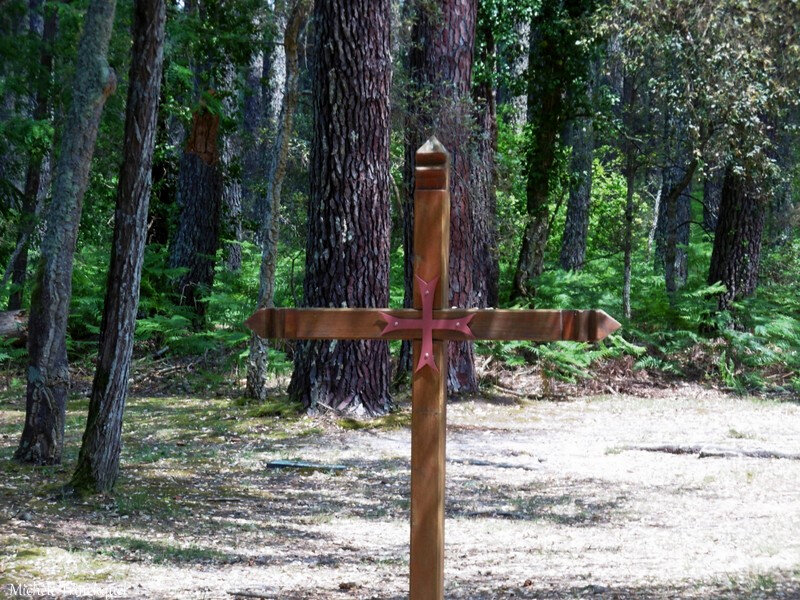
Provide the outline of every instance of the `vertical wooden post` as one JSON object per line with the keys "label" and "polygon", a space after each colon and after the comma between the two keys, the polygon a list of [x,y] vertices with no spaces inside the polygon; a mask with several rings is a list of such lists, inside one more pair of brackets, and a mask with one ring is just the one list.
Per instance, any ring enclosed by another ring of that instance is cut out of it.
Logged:
{"label": "vertical wooden post", "polygon": [[[412,383],[411,510],[410,579],[410,600],[439,600],[443,599],[444,563],[444,519],[447,359],[446,342],[434,341],[433,350],[438,372],[426,367],[414,373]],[[427,281],[440,277],[433,308],[446,308],[449,300],[449,280],[448,276],[450,213],[449,174],[449,154],[434,136],[416,151],[414,206],[414,270],[416,275]],[[414,288],[414,307],[422,308],[420,292],[415,279]],[[414,365],[418,365],[421,342],[417,340],[413,342]]]}

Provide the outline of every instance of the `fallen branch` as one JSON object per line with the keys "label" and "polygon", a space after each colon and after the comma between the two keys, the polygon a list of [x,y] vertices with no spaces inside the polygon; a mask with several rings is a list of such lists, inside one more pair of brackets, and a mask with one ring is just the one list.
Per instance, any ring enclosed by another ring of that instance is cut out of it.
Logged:
{"label": "fallen branch", "polygon": [[790,453],[760,449],[751,450],[710,446],[692,445],[687,446],[675,445],[652,445],[648,446],[625,446],[622,450],[629,450],[666,453],[680,455],[696,455],[700,458],[720,457],[725,458],[737,457],[754,458],[796,460],[800,460],[800,453]]}
{"label": "fallen branch", "polygon": [[451,463],[463,464],[473,466],[480,466],[500,468],[511,469],[518,469],[530,471],[534,471],[538,470],[533,466],[522,464],[517,464],[474,459],[448,458],[446,462]]}

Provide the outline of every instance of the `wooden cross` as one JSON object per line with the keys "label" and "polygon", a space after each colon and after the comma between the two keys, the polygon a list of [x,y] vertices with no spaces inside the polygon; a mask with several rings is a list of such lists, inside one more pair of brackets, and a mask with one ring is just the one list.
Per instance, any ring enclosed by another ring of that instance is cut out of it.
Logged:
{"label": "wooden cross", "polygon": [[448,275],[450,216],[449,176],[449,154],[436,138],[432,137],[416,153],[414,208],[414,309],[389,310],[352,308],[261,309],[245,322],[256,334],[266,338],[303,339],[413,339],[414,367],[412,382],[410,600],[439,600],[443,599],[445,458],[447,353],[445,343],[472,339],[552,341],[556,340],[597,341],[619,328],[620,324],[601,310],[492,310],[447,308],[449,293]]}

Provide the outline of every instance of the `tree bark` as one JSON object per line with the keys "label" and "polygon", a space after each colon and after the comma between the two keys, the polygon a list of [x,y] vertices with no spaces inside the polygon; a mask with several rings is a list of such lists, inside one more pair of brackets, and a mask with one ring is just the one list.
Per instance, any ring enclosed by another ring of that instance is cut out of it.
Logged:
{"label": "tree bark", "polygon": [[721,195],[724,173],[722,169],[716,169],[707,174],[704,180],[703,193],[703,227],[707,232],[712,233],[715,231],[717,223],[721,199]]}
{"label": "tree bark", "polygon": [[637,92],[635,79],[635,75],[627,74],[623,78],[622,104],[624,132],[623,150],[625,159],[624,173],[626,182],[626,201],[624,217],[625,222],[624,251],[623,296],[622,298],[623,313],[626,318],[631,319],[631,292],[632,270],[633,237],[634,203],[635,182],[637,167],[637,151],[634,143],[635,127],[635,108]]}
{"label": "tree bark", "polygon": [[[314,16],[315,31],[313,91],[314,107],[314,130],[311,161],[311,193],[308,206],[308,228],[304,304],[315,307],[380,307],[388,304],[390,232],[389,133],[390,126],[389,97],[391,83],[390,0],[331,0],[315,2]],[[387,341],[356,341],[314,341],[298,345],[289,393],[312,412],[326,410],[359,414],[381,414],[392,406],[389,391],[390,365]]]}
{"label": "tree bark", "polygon": [[718,306],[720,310],[728,310],[733,301],[753,294],[757,287],[762,237],[765,220],[765,201],[754,191],[756,186],[744,176],[736,174],[732,168],[728,168],[724,176],[718,221],[716,229],[708,279],[709,284],[720,282],[726,286],[726,291],[718,296]]}
{"label": "tree bark", "polygon": [[55,172],[53,195],[42,245],[35,287],[32,295],[28,350],[29,357],[25,427],[15,457],[18,461],[35,464],[57,464],[61,462],[67,396],[69,385],[69,371],[66,350],[66,329],[72,286],[73,258],[85,192],[101,114],[106,99],[116,88],[116,75],[107,62],[107,53],[113,25],[115,8],[115,0],[92,0],[88,7],[78,48],[76,70],[72,88],[72,102],[65,125],[61,150]]}
{"label": "tree bark", "polygon": [[[268,180],[266,174],[269,167],[269,156],[274,146],[286,84],[286,55],[279,36],[286,30],[289,7],[283,1],[276,3],[268,36],[265,45],[253,56],[247,77],[247,95],[245,99],[244,116],[245,139],[250,143],[244,148],[243,163],[243,198],[252,212],[254,223],[260,224],[266,211]],[[257,224],[255,234],[255,243],[260,244],[264,241],[259,238],[263,229]]]}
{"label": "tree bark", "polygon": [[592,179],[594,141],[593,122],[592,118],[577,118],[570,126],[570,142],[572,146],[572,153],[570,165],[570,171],[575,179],[570,188],[560,254],[560,267],[565,270],[577,271],[582,269],[585,260],[589,223],[589,213]]}
{"label": "tree bark", "polygon": [[[164,111],[159,111],[157,119],[156,148],[169,148],[170,150],[155,153],[152,166],[152,175],[151,200],[148,211],[149,219],[147,239],[147,244],[157,244],[163,246],[168,246],[170,239],[169,233],[171,217],[171,209],[174,204],[177,193],[177,180],[178,170],[173,152],[177,153],[180,146],[180,141],[175,134],[179,129],[175,127],[170,128],[169,117]],[[161,97],[159,101],[159,105],[163,104],[165,91],[164,81],[165,76],[162,68]]]}
{"label": "tree bark", "polygon": [[[414,151],[433,133],[451,153],[450,298],[451,305],[462,307],[477,306],[480,300],[475,285],[476,256],[488,241],[477,239],[475,210],[470,201],[473,110],[470,94],[477,8],[477,0],[447,0],[436,5],[419,3],[413,26],[409,65],[414,100],[409,108],[413,115],[406,125],[405,162],[404,244],[406,287],[405,305],[411,306],[413,275],[413,188]],[[477,391],[477,378],[474,367],[473,344],[466,342],[448,344],[448,389],[452,392]],[[407,352],[400,366],[407,367],[409,363]]]}
{"label": "tree bark", "polygon": [[547,33],[555,30],[547,25],[556,16],[558,2],[547,0],[542,3],[542,9],[532,16],[529,49],[527,99],[527,120],[531,133],[526,154],[526,222],[512,288],[512,299],[527,296],[534,290],[530,289],[530,280],[541,275],[544,269],[544,255],[549,234],[549,211],[550,177],[555,161],[558,136],[564,124],[564,97],[566,85],[564,70],[565,63],[559,50],[562,46]]}
{"label": "tree bark", "polygon": [[147,221],[162,70],[166,12],[165,0],[135,0],[134,10],[132,60],[130,68],[122,164],[120,171],[115,214],[114,235],[99,344],[99,356],[92,387],[87,422],[75,472],[70,483],[76,490],[101,493],[110,491],[118,477],[122,437],[123,415],[126,401],[147,229]]}
{"label": "tree bark", "polygon": [[656,231],[656,267],[663,267],[667,292],[671,296],[686,283],[688,276],[688,256],[687,249],[690,237],[691,201],[691,183],[698,163],[696,158],[692,158],[691,149],[687,145],[685,124],[680,116],[666,114],[664,118],[664,155],[666,164],[662,171],[662,183],[661,200]]}
{"label": "tree bark", "polygon": [[[8,303],[8,310],[16,310],[21,308],[28,268],[28,252],[31,238],[34,232],[42,208],[42,179],[44,156],[39,152],[32,152],[29,156],[24,185],[22,207],[17,235],[17,247],[10,263],[10,267],[12,289]],[[33,120],[42,121],[49,117],[49,82],[52,70],[53,48],[57,26],[57,11],[51,7],[44,17],[41,29],[41,48],[37,70],[32,78],[36,83],[34,101]],[[34,19],[32,13],[31,20],[31,33],[37,33],[39,16]]]}
{"label": "tree bark", "polygon": [[497,177],[495,158],[497,151],[497,134],[496,103],[493,76],[495,69],[495,45],[492,27],[487,23],[483,23],[478,32],[482,39],[480,59],[487,72],[483,80],[473,84],[472,94],[475,110],[475,146],[471,172],[472,181],[470,202],[474,217],[475,260],[473,279],[475,302],[474,306],[478,308],[497,307],[499,292],[499,259],[497,249],[496,197]]}
{"label": "tree bark", "polygon": [[[223,263],[226,271],[234,273],[241,269],[243,232],[242,221],[242,180],[237,168],[242,150],[242,141],[238,131],[227,131],[221,138],[221,161],[225,175],[223,185],[221,208],[221,229],[220,236],[223,241]],[[238,95],[236,94],[235,67],[230,63],[225,65],[224,77],[225,95],[223,102],[223,110],[228,119],[234,119],[238,112]]]}
{"label": "tree bark", "polygon": [[220,117],[202,107],[195,112],[190,137],[180,163],[178,179],[178,195],[177,202],[179,209],[178,226],[170,248],[169,267],[187,269],[178,279],[179,304],[192,307],[200,320],[204,318],[206,307],[202,297],[212,289],[214,277],[214,269],[219,240],[219,225],[223,188],[222,177],[219,168],[218,135]]}
{"label": "tree bark", "polygon": [[[275,277],[277,263],[278,227],[282,185],[286,169],[290,136],[292,131],[294,113],[299,97],[298,83],[299,77],[298,51],[299,39],[311,9],[311,0],[296,0],[292,6],[283,37],[283,45],[285,56],[285,80],[276,136],[269,156],[266,176],[267,186],[264,212],[260,220],[258,237],[261,241],[262,251],[259,286],[258,308],[268,308],[274,306]],[[263,401],[266,397],[268,355],[267,341],[252,333],[248,362],[246,392],[247,396]]]}

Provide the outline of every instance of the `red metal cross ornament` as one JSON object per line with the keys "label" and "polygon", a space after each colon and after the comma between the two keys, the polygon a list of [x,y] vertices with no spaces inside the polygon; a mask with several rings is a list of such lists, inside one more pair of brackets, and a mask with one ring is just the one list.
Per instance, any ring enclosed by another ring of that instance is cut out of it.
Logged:
{"label": "red metal cross ornament", "polygon": [[422,319],[399,318],[384,312],[379,313],[386,323],[381,335],[397,331],[422,330],[422,342],[419,360],[415,373],[427,365],[435,372],[439,372],[433,356],[433,330],[448,330],[461,332],[470,339],[475,339],[468,323],[473,319],[474,313],[458,319],[433,319],[433,304],[439,277],[426,281],[417,275],[415,275],[422,301]]}

